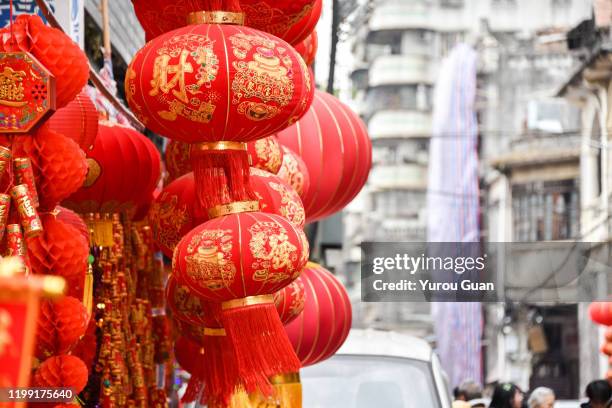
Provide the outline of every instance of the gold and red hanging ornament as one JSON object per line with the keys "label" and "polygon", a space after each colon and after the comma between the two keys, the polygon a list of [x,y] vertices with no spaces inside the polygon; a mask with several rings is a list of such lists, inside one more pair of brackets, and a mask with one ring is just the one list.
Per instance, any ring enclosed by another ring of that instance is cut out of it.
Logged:
{"label": "gold and red hanging ornament", "polygon": [[[245,25],[263,31],[268,32],[292,44],[297,44],[309,35],[314,29],[320,17],[322,9],[322,0],[239,0],[240,6],[245,13]],[[171,4],[164,0],[132,0],[136,14],[146,34],[148,41],[170,31],[184,26],[190,13],[209,9],[209,2],[205,0],[175,0]]]}
{"label": "gold and red hanging ornament", "polygon": [[[275,136],[268,137],[247,143],[247,151],[251,166],[274,174],[278,173],[282,165],[284,155],[282,147]],[[168,172],[170,182],[192,171],[190,150],[192,146],[184,142],[170,141],[167,146],[165,156],[166,169]]]}
{"label": "gold and red hanging ornament", "polygon": [[372,156],[372,146],[365,125],[353,111],[333,96],[317,90],[310,112],[294,125],[278,134],[281,143],[298,153],[307,166],[310,179],[310,186],[306,195],[302,196],[308,223],[314,222],[338,212],[351,202],[361,190],[367,180],[371,166]]}
{"label": "gold and red hanging ornament", "polygon": [[[152,225],[154,238],[158,246],[166,256],[171,257],[175,247],[184,235],[196,226],[210,219],[208,213],[199,210],[195,195],[195,183],[193,173],[189,173],[172,182],[162,191],[153,204],[150,218]],[[281,215],[299,228],[304,228],[305,216],[303,206],[299,197],[292,188],[277,176],[259,169],[251,168],[251,185],[263,212]]]}

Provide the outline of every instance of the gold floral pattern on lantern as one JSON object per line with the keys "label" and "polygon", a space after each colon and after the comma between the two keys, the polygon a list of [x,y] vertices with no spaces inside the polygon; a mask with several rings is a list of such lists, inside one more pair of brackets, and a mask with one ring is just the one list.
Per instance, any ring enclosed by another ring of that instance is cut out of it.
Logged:
{"label": "gold floral pattern on lantern", "polygon": [[276,174],[282,165],[282,158],[280,146],[273,138],[265,138],[256,141],[254,145],[256,156],[256,161],[262,165],[272,173]]}
{"label": "gold floral pattern on lantern", "polygon": [[[218,75],[219,67],[219,61],[213,50],[213,44],[207,36],[195,34],[185,34],[172,37],[163,43],[162,47],[157,50],[157,56],[154,63],[153,77],[151,81],[149,95],[159,98],[167,104],[169,110],[157,112],[161,118],[173,122],[179,115],[195,122],[207,123],[211,120],[216,107],[211,100],[203,100],[199,97],[203,92],[203,88],[208,88]],[[186,74],[190,74],[196,72],[197,81],[193,83],[188,83]],[[169,93],[174,97],[166,101],[166,97]]]}
{"label": "gold floral pattern on lantern", "polygon": [[182,230],[184,226],[192,223],[191,217],[185,205],[179,207],[178,200],[178,196],[169,194],[168,192],[164,192],[160,198],[153,203],[150,211],[152,218],[157,220],[153,233],[157,242],[168,247],[173,247],[182,237]]}
{"label": "gold floral pattern on lantern", "polygon": [[173,295],[173,299],[174,308],[181,313],[185,315],[194,317],[201,316],[203,312],[202,306],[198,297],[193,295],[190,290],[186,287],[176,282],[176,286]]}
{"label": "gold floral pattern on lantern", "polygon": [[232,230],[216,229],[218,230],[205,230],[199,234],[194,235],[187,248],[186,265],[186,272],[190,278],[199,281],[210,290],[219,290],[230,286],[233,282],[235,278],[237,269],[231,260],[232,258]]}
{"label": "gold floral pattern on lantern", "polygon": [[[282,47],[277,47],[277,42],[264,37],[255,35],[235,34],[229,38],[234,46],[234,55],[242,61],[236,61],[232,64],[237,71],[232,82],[232,90],[234,91],[233,104],[239,104],[238,112],[245,115],[249,119],[258,121],[274,117],[280,111],[278,107],[267,105],[268,102],[273,102],[285,107],[292,100],[294,92],[294,85],[289,75],[292,70],[292,59],[286,53],[286,49]],[[241,98],[258,98],[262,103],[249,102],[241,103]],[[250,61],[245,61],[248,53],[253,47],[257,48]]]}
{"label": "gold floral pattern on lantern", "polygon": [[273,190],[278,192],[281,197],[281,205],[279,209],[281,215],[289,220],[293,225],[304,225],[306,216],[304,208],[301,204],[301,199],[294,189],[287,185],[271,182],[270,186]]}
{"label": "gold floral pattern on lantern", "polygon": [[289,240],[286,229],[281,225],[273,221],[260,221],[253,224],[249,229],[251,236],[249,247],[254,260],[252,266],[255,271],[253,278],[256,281],[262,281],[268,283],[274,283],[283,281],[289,279],[294,273],[295,264],[297,259],[297,247],[292,244]]}

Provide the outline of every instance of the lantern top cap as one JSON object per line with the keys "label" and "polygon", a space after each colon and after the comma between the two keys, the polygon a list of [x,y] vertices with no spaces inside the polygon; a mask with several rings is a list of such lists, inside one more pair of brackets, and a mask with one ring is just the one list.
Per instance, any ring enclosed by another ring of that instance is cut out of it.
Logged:
{"label": "lantern top cap", "polygon": [[197,11],[189,14],[187,20],[188,24],[192,25],[197,24],[215,24],[238,25],[244,25],[245,17],[245,13],[241,12],[213,11]]}

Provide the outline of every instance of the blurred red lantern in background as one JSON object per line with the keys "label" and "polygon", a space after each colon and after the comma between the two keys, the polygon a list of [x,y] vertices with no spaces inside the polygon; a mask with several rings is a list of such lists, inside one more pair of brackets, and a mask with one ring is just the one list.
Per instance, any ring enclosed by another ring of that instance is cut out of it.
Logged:
{"label": "blurred red lantern in background", "polygon": [[90,237],[88,227],[83,220],[83,218],[73,211],[63,207],[59,206],[55,208],[57,213],[56,216],[57,220],[61,221],[73,227],[89,242]]}
{"label": "blurred red lantern in background", "polygon": [[82,90],[76,97],[76,98],[63,108],[55,112],[51,117],[48,122],[51,129],[75,141],[84,151],[88,151],[93,147],[98,130],[98,125],[99,115],[95,105],[88,95],[86,90]]}
{"label": "blurred red lantern in background", "polygon": [[308,222],[314,222],[340,211],[353,200],[363,187],[367,180],[371,166],[372,154],[372,147],[365,125],[353,111],[333,96],[317,90],[310,111],[293,126],[279,133],[279,140],[300,155],[306,164],[310,178],[310,187],[303,199]]}
{"label": "blurred red lantern in background", "polygon": [[65,106],[75,98],[87,83],[89,76],[89,65],[86,55],[72,39],[59,30],[45,25],[41,18],[35,15],[22,14],[18,16],[12,25],[7,26],[0,30],[0,51],[4,52],[19,51],[29,52],[49,71],[54,75],[56,83],[56,105],[58,109]]}
{"label": "blurred red lantern in background", "polygon": [[170,140],[166,147],[165,154],[165,163],[168,174],[168,181],[171,182],[192,171],[191,158],[190,152],[191,148],[190,144],[178,141]]}
{"label": "blurred red lantern in background", "polygon": [[[170,184],[163,190],[153,204],[150,218],[156,242],[166,256],[171,257],[175,247],[182,237],[195,227],[209,219],[208,215],[197,210],[195,194],[195,183],[193,173],[189,173],[181,177]],[[293,189],[278,177],[270,173],[251,167],[251,185],[260,203],[260,207],[263,212],[280,215],[302,229],[305,221],[305,215],[301,201]]]}
{"label": "blurred red lantern in background", "polygon": [[307,196],[310,186],[310,178],[307,166],[300,156],[290,149],[285,146],[282,146],[283,154],[283,160],[281,168],[277,175],[291,186],[298,194],[302,200]]}
{"label": "blurred red lantern in background", "polygon": [[[320,17],[322,9],[322,0],[240,0],[241,9],[246,15],[245,25],[270,33],[292,44],[297,44],[309,34],[315,27]],[[186,25],[188,15],[193,12],[206,10],[208,5],[206,0],[179,0],[169,3],[165,0],[132,0],[136,14],[147,36],[147,42],[165,33]]]}
{"label": "blurred red lantern in background", "polygon": [[101,122],[93,150],[87,152],[87,160],[89,168],[84,185],[76,192],[63,202],[63,206],[82,214],[87,213],[116,213],[124,211],[133,216],[138,205],[150,199],[160,177],[160,155],[154,144],[142,134],[130,128]]}
{"label": "blurred red lantern in background", "polygon": [[302,57],[307,65],[310,66],[314,63],[316,56],[318,48],[318,36],[316,31],[313,31],[308,37],[294,47]]}
{"label": "blurred red lantern in background", "polygon": [[607,326],[612,326],[612,302],[594,302],[589,305],[589,314],[592,321],[599,324]]}
{"label": "blurred red lantern in background", "polygon": [[345,288],[329,271],[317,264],[309,262],[299,278],[303,283],[305,288],[305,303],[304,310],[293,322],[286,326],[287,333],[301,362],[304,367],[318,363],[334,355],[346,340],[350,330],[352,318],[351,303]]}

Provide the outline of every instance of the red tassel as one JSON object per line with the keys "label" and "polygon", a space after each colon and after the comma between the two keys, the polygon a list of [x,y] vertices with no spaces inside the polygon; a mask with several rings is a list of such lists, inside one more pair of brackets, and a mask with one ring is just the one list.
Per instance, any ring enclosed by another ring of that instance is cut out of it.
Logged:
{"label": "red tassel", "polygon": [[223,322],[227,335],[234,346],[239,377],[243,382],[244,388],[250,393],[258,391],[268,396],[273,395],[274,389],[268,378],[275,375],[299,372],[300,362],[286,334],[275,307],[273,303],[264,303],[225,309],[222,314]]}
{"label": "red tassel", "polygon": [[192,149],[191,156],[195,179],[197,200],[201,210],[211,209],[219,205],[242,201],[258,201],[250,185],[249,159],[246,150],[207,150],[196,147]]}
{"label": "red tassel", "polygon": [[238,385],[238,371],[236,359],[232,342],[226,336],[208,335],[204,339],[204,350],[203,379],[205,386],[204,392],[201,399],[203,405],[207,404],[211,406],[227,406]]}

